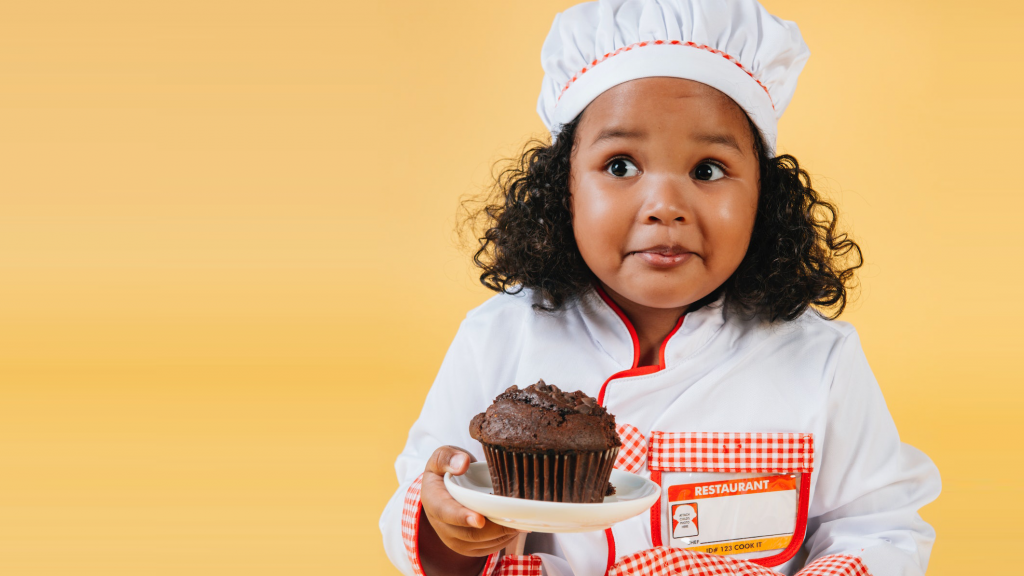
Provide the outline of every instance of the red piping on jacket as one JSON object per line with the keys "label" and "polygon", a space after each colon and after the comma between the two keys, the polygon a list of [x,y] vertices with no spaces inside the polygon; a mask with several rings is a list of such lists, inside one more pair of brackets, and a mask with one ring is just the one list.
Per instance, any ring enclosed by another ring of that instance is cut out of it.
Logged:
{"label": "red piping on jacket", "polygon": [[[653,547],[658,547],[662,546],[661,527],[662,498],[659,493],[659,497],[650,510],[651,535]],[[652,470],[650,473],[650,479],[657,484],[660,490],[662,487],[660,470]]]}
{"label": "red piping on jacket", "polygon": [[[629,332],[633,347],[634,354],[631,368],[616,373],[611,376],[603,383],[597,399],[599,404],[604,406],[606,390],[609,383],[613,380],[621,378],[651,374],[665,369],[665,353],[668,341],[672,338],[683,324],[685,314],[679,318],[675,326],[662,342],[659,351],[659,364],[655,366],[638,366],[640,359],[640,348],[638,336],[634,327],[626,315],[619,307],[604,291],[599,285],[595,285],[597,292],[604,301],[619,317]],[[658,508],[657,514],[652,506],[652,538],[656,538],[655,545],[660,546],[661,537],[660,532],[660,513],[661,497],[654,506]],[[614,565],[616,557],[614,537],[611,527],[605,530],[608,545],[608,553],[606,575]]]}
{"label": "red piping on jacket", "polygon": [[611,528],[607,528],[605,532],[608,550],[608,557],[606,571],[606,575],[614,565],[616,557],[616,550],[614,536]]}
{"label": "red piping on jacket", "polygon": [[665,353],[668,341],[672,338],[682,325],[686,314],[680,317],[676,325],[662,342],[659,351],[659,365],[638,366],[640,358],[640,349],[638,336],[632,324],[626,315],[618,306],[598,285],[596,290],[600,296],[619,317],[629,332],[632,342],[634,354],[631,368],[613,374],[605,381],[600,390],[597,399],[599,404],[603,406],[607,386],[613,380],[621,378],[650,374],[665,369]]}

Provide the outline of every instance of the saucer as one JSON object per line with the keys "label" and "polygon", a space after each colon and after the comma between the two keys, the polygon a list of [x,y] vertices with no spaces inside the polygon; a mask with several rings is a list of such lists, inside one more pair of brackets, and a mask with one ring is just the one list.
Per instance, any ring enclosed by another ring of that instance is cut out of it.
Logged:
{"label": "saucer", "polygon": [[486,462],[471,463],[466,473],[460,476],[445,474],[444,481],[451,496],[465,507],[483,515],[495,523],[525,531],[553,533],[584,532],[603,530],[618,522],[634,517],[650,509],[660,496],[661,490],[657,484],[641,476],[618,470],[612,470],[610,481],[616,490],[616,494],[605,498],[602,503],[569,503],[540,501],[493,495],[491,480]]}

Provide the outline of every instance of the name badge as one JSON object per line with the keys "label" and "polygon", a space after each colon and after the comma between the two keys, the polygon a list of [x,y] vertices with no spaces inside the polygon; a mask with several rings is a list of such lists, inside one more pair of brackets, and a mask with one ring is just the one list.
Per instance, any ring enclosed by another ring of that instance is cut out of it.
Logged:
{"label": "name badge", "polygon": [[726,555],[785,549],[794,536],[798,501],[796,474],[752,475],[726,479],[667,486],[669,545],[707,553]]}

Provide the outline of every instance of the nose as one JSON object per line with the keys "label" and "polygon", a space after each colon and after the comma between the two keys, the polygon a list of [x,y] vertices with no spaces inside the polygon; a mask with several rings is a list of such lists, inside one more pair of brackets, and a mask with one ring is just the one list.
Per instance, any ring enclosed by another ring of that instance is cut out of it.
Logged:
{"label": "nose", "polygon": [[638,215],[642,222],[653,224],[688,223],[692,218],[691,208],[688,201],[689,195],[686,187],[688,183],[672,176],[666,176],[647,179],[645,193],[644,202]]}

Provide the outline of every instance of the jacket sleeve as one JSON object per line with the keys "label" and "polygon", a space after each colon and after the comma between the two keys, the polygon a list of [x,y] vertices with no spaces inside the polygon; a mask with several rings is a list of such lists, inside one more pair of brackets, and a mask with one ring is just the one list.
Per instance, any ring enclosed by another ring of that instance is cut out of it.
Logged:
{"label": "jacket sleeve", "polygon": [[[489,382],[478,368],[480,361],[477,350],[482,338],[480,322],[473,322],[467,319],[460,327],[447,353],[437,376],[428,393],[419,417],[410,430],[406,444],[395,463],[399,485],[384,510],[379,523],[387,556],[400,572],[408,576],[422,574],[417,545],[420,524],[428,520],[423,516],[419,498],[420,480],[427,461],[435,449],[443,445],[453,445],[469,451],[478,461],[483,461],[483,453],[479,443],[470,437],[468,429],[471,418],[486,408],[493,399],[494,386],[483,384]],[[497,556],[488,560],[484,573],[488,573]]]}
{"label": "jacket sleeve", "polygon": [[856,333],[851,331],[840,347],[835,374],[827,400],[828,417],[814,492],[810,506],[806,546],[809,561],[799,576],[838,574],[885,576],[915,576],[924,574],[936,533],[918,514],[918,510],[938,496],[941,486],[938,469],[926,455],[901,441],[878,384],[869,366]]}

